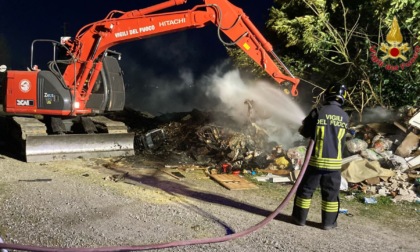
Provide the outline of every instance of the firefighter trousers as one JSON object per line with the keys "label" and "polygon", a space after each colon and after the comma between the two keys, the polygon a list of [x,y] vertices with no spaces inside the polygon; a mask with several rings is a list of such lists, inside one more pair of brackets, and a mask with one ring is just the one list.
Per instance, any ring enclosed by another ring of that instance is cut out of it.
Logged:
{"label": "firefighter trousers", "polygon": [[297,225],[304,225],[308,214],[313,194],[317,187],[320,186],[322,199],[322,223],[323,227],[335,226],[339,210],[339,196],[341,180],[341,174],[340,170],[321,170],[314,167],[308,166],[307,170],[304,175],[295,195],[293,211],[292,216]]}

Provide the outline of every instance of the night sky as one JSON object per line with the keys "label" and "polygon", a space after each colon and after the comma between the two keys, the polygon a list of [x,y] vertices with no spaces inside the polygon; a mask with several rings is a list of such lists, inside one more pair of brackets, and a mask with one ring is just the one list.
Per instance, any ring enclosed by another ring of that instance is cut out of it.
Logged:
{"label": "night sky", "polygon": [[[208,92],[207,80],[218,72],[223,71],[230,67],[226,62],[229,58],[224,47],[218,38],[216,27],[211,24],[203,28],[187,30],[123,44],[110,48],[122,53],[120,64],[125,74],[125,80],[127,88],[127,106],[136,109],[156,113],[187,111],[193,108],[207,109],[217,103],[217,98]],[[0,34],[8,45],[12,60],[9,69],[26,69],[30,64],[30,52],[31,44],[34,39],[48,39],[59,40],[62,35],[74,36],[80,28],[89,23],[102,19],[112,10],[128,11],[141,9],[166,0],[126,0],[76,1],[60,2],[48,0],[41,1],[1,0]],[[271,0],[252,1],[248,0],[232,0],[231,2],[243,10],[262,33],[268,16],[268,11],[272,4]],[[186,4],[165,10],[165,11],[186,10],[204,2],[200,0],[189,0]]]}

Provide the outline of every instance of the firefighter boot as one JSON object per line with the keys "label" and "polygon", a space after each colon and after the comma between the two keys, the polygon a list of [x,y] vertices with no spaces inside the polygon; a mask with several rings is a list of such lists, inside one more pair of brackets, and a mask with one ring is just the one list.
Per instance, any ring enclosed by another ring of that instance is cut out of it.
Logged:
{"label": "firefighter boot", "polygon": [[337,227],[337,222],[338,212],[330,212],[322,211],[322,229],[327,230],[329,230]]}
{"label": "firefighter boot", "polygon": [[[306,223],[307,216],[309,211],[309,207],[310,203],[305,206],[305,208],[304,209],[300,203],[302,200],[302,199],[298,197],[295,199],[295,203],[293,209],[292,215],[292,219],[293,223],[300,226],[304,226]],[[310,199],[306,199],[303,201],[311,201]]]}
{"label": "firefighter boot", "polygon": [[309,211],[309,209],[305,209],[295,206],[294,206],[292,215],[292,219],[293,223],[299,226],[304,226],[306,223],[307,216]]}

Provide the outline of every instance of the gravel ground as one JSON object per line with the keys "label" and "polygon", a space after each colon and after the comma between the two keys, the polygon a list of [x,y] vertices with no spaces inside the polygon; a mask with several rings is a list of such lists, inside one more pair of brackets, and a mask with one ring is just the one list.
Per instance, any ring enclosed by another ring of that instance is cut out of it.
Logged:
{"label": "gravel ground", "polygon": [[[89,248],[93,251],[98,248],[136,246],[215,237],[220,237],[245,230],[257,224],[278,207],[284,196],[280,196],[276,188],[285,187],[291,188],[291,185],[275,184],[271,187],[248,190],[228,190],[206,176],[203,170],[197,169],[181,172],[187,177],[181,181],[158,171],[152,163],[138,162],[127,163],[119,162],[109,164],[109,160],[84,160],[62,161],[47,163],[25,163],[0,154],[0,236],[6,243],[56,248]],[[320,211],[318,206],[313,206],[309,215],[308,225],[302,227],[291,224],[287,219],[291,212],[292,202],[290,202],[281,214],[261,228],[245,236],[223,242],[148,250],[151,251],[227,251],[231,252],[282,251],[419,251],[420,243],[419,229],[411,231],[404,227],[390,227],[383,223],[376,223],[362,216],[351,217],[344,215],[339,215],[338,228],[326,231],[319,228]],[[129,172],[124,180],[116,182],[109,178],[122,172]]]}

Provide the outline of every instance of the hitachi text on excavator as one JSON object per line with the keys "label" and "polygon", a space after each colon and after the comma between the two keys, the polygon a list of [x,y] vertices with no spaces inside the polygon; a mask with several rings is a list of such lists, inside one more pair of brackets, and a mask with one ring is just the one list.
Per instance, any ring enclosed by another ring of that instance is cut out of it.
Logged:
{"label": "hitachi text on excavator", "polygon": [[[124,110],[125,102],[125,85],[122,72],[118,62],[120,54],[110,49],[114,46],[137,40],[195,28],[201,28],[212,23],[216,28],[219,35],[223,33],[231,42],[221,42],[226,46],[234,45],[239,47],[271,76],[279,84],[286,82],[291,83],[291,94],[296,96],[299,79],[294,77],[274,52],[271,44],[265,39],[242,9],[225,0],[208,0],[187,10],[164,12],[168,8],[184,4],[187,0],[169,0],[143,9],[128,11],[113,10],[103,19],[86,25],[79,30],[74,37],[64,37],[59,41],[44,39],[37,39],[32,42],[30,68],[22,70],[8,70],[6,66],[0,66],[0,110],[3,120],[0,121],[2,130],[7,130],[6,135],[13,138],[26,162],[34,162],[69,159],[77,157],[105,157],[134,155],[134,136],[123,122],[115,121],[108,118],[107,113]],[[39,70],[34,61],[34,47],[42,43],[52,44],[53,57],[48,63],[48,69]]]}

